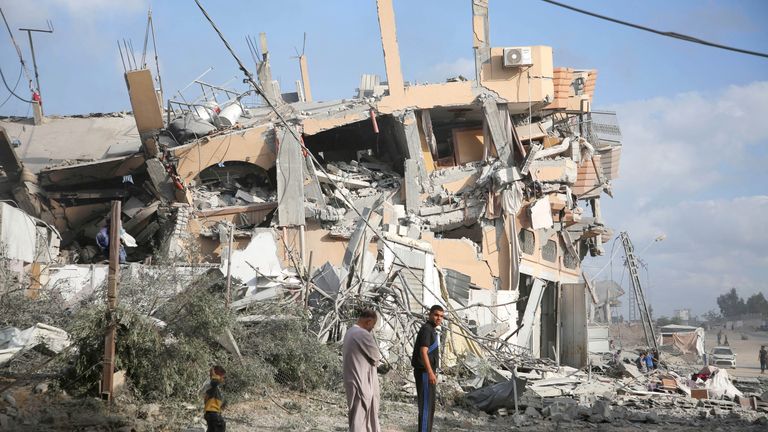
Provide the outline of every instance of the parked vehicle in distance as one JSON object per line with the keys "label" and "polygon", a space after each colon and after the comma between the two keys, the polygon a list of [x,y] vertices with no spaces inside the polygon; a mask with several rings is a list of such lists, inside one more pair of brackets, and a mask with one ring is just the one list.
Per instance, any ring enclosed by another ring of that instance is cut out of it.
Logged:
{"label": "parked vehicle in distance", "polygon": [[710,364],[716,366],[726,366],[732,368],[736,368],[735,354],[730,347],[726,346],[718,346],[713,348],[710,354]]}

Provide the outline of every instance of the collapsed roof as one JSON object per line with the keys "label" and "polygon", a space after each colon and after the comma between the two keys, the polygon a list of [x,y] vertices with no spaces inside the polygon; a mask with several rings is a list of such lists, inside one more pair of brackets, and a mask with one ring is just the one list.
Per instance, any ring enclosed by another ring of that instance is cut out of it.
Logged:
{"label": "collapsed roof", "polygon": [[[121,200],[123,227],[140,246],[129,251],[129,260],[139,261],[160,251],[184,263],[195,258],[219,264],[231,260],[244,285],[240,297],[246,298],[265,289],[263,278],[278,277],[264,268],[291,269],[316,281],[324,264],[336,270],[339,285],[410,284],[420,297],[409,304],[415,310],[431,302],[445,302],[437,278],[445,276],[452,301],[466,305],[472,302],[527,299],[512,308],[504,319],[512,324],[499,333],[543,357],[554,356],[558,320],[553,315],[565,286],[579,286],[598,304],[598,296],[582,277],[581,262],[587,254],[600,255],[611,233],[601,214],[600,197],[612,194],[611,181],[618,176],[622,137],[614,114],[591,110],[597,71],[554,67],[551,47],[490,47],[487,2],[473,2],[473,28],[476,68],[474,80],[460,77],[436,84],[407,85],[402,76],[391,0],[377,1],[387,80],[366,74],[352,99],[324,102],[312,100],[306,57],[302,61],[302,79],[295,93],[281,94],[277,82],[272,80],[265,38],[257,74],[258,82],[244,94],[201,83],[204,95],[193,102],[160,99],[151,70],[139,68],[124,72],[133,113],[45,119],[40,125],[29,125],[28,119],[2,119],[0,132],[1,192],[16,202],[19,208],[61,233],[62,262],[89,263],[101,258],[92,240],[107,216],[112,200]],[[559,353],[577,363],[586,358],[584,349]],[[265,264],[262,247],[273,249],[279,263]],[[255,93],[262,103],[248,106],[245,96]],[[480,320],[489,325],[502,319],[497,317]],[[270,230],[274,236],[265,239],[262,229]]]}

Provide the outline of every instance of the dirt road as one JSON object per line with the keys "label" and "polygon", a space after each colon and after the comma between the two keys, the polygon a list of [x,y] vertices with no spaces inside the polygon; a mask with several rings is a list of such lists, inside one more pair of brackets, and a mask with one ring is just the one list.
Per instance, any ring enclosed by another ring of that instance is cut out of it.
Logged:
{"label": "dirt road", "polygon": [[[746,377],[760,376],[760,364],[758,358],[758,353],[762,344],[768,346],[768,332],[755,331],[748,329],[743,330],[737,329],[735,330],[714,328],[706,333],[706,349],[708,352],[715,346],[717,346],[717,334],[719,330],[723,330],[723,336],[720,345],[724,345],[725,336],[727,336],[729,345],[736,355],[736,368],[729,370],[729,374],[733,376]],[[746,336],[748,340],[742,340],[742,335]]]}

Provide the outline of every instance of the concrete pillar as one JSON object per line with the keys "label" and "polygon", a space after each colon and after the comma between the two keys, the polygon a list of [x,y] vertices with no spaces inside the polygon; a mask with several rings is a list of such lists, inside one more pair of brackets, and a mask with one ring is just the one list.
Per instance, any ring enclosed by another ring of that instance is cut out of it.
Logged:
{"label": "concrete pillar", "polygon": [[482,81],[481,75],[482,65],[490,61],[490,47],[489,30],[488,7],[488,0],[472,0],[472,9],[473,19],[472,23],[473,33],[473,46],[475,53],[475,62],[476,80],[478,84]]}
{"label": "concrete pillar", "polygon": [[392,0],[377,0],[377,11],[380,28],[382,45],[384,54],[385,67],[390,96],[400,97],[404,96],[404,82],[402,74],[396,31],[395,18]]}
{"label": "concrete pillar", "polygon": [[301,55],[299,58],[301,76],[304,98],[305,102],[311,102],[313,101],[308,70],[307,59],[305,55]]}

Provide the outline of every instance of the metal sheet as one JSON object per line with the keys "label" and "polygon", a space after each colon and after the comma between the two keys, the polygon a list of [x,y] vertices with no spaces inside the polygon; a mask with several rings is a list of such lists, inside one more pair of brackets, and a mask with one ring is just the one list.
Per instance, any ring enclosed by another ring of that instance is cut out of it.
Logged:
{"label": "metal sheet", "polygon": [[588,338],[586,296],[586,286],[582,284],[563,284],[560,299],[560,358],[561,364],[581,369],[586,365],[588,354]]}
{"label": "metal sheet", "polygon": [[471,277],[460,272],[450,269],[444,269],[446,288],[451,299],[457,302],[463,306],[467,306],[469,303],[469,294]]}
{"label": "metal sheet", "polygon": [[540,304],[546,284],[542,279],[535,278],[528,299],[522,322],[522,327],[518,335],[518,345],[531,349],[531,342],[532,330],[536,311]]}

